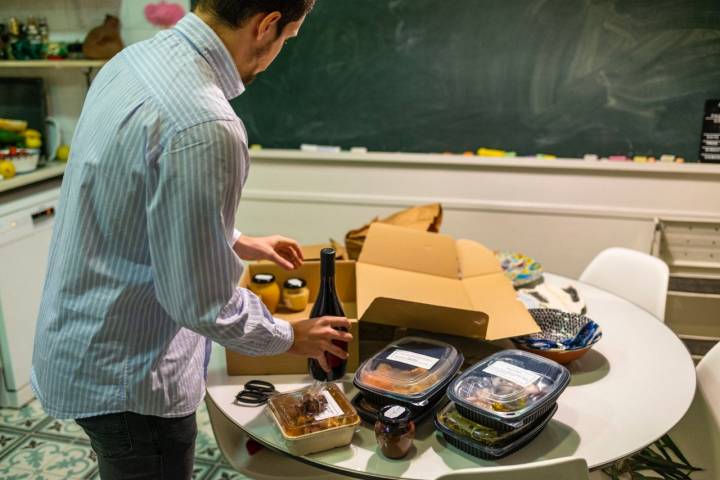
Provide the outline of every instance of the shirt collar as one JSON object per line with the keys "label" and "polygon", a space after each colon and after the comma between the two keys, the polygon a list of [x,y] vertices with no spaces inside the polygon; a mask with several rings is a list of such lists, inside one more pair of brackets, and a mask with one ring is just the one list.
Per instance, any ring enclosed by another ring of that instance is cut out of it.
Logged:
{"label": "shirt collar", "polygon": [[208,63],[215,74],[219,84],[226,98],[230,100],[244,93],[245,87],[229,52],[218,36],[203,20],[193,13],[189,13],[173,28],[183,35]]}

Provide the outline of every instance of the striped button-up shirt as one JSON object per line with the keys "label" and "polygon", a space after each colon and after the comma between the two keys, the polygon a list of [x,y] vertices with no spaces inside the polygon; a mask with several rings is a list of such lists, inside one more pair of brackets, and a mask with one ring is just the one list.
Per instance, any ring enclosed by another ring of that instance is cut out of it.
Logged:
{"label": "striped button-up shirt", "polygon": [[243,266],[233,250],[235,213],[249,166],[246,130],[228,102],[245,90],[232,58],[217,35],[198,17],[189,13],[176,27],[126,49],[100,70],[89,92],[72,143],[72,154],[64,177],[37,327],[31,383],[46,412],[58,418],[78,418],[123,411],[167,417],[190,415],[203,398],[210,339],[245,354],[277,354],[287,351],[294,339],[291,326],[273,317],[254,294],[237,286]]}

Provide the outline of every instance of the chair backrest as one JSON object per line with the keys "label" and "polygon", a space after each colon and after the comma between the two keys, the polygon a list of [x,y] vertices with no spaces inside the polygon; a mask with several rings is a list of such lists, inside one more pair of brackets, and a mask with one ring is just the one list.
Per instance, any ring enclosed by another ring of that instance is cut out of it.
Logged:
{"label": "chair backrest", "polygon": [[587,463],[583,458],[565,457],[526,464],[491,468],[481,468],[457,471],[437,478],[437,480],[544,480],[589,480],[589,476]]}
{"label": "chair backrest", "polygon": [[698,388],[703,397],[712,416],[715,422],[714,428],[716,432],[720,432],[720,343],[718,343],[705,355],[696,368],[698,381]]}
{"label": "chair backrest", "polygon": [[614,247],[603,251],[595,257],[580,276],[581,281],[603,289],[621,297],[645,309],[664,322],[666,301],[669,279],[669,268],[663,261],[653,256],[637,251],[618,247]]}

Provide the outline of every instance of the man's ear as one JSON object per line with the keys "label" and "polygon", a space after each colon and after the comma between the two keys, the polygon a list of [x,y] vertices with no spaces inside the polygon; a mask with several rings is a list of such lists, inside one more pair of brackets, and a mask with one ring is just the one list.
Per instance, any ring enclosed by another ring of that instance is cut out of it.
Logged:
{"label": "man's ear", "polygon": [[275,11],[265,15],[261,18],[257,28],[257,36],[258,40],[263,40],[270,36],[273,40],[279,36],[280,32],[277,30],[279,21],[281,17],[281,12]]}

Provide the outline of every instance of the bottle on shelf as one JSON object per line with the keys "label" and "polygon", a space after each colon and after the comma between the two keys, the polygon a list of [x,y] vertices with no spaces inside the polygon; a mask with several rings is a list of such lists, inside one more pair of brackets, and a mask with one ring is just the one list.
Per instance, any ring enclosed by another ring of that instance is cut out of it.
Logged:
{"label": "bottle on shelf", "polygon": [[[321,281],[317,297],[311,312],[311,318],[318,318],[324,316],[344,317],[345,313],[337,294],[335,283],[335,250],[331,248],[323,248],[321,252]],[[334,381],[343,377],[346,373],[347,359],[343,359],[326,352],[325,357],[331,371],[328,373],[323,370],[316,359],[309,359],[309,370],[314,379],[324,381]],[[332,341],[338,346],[347,351],[348,346],[346,342]]]}

